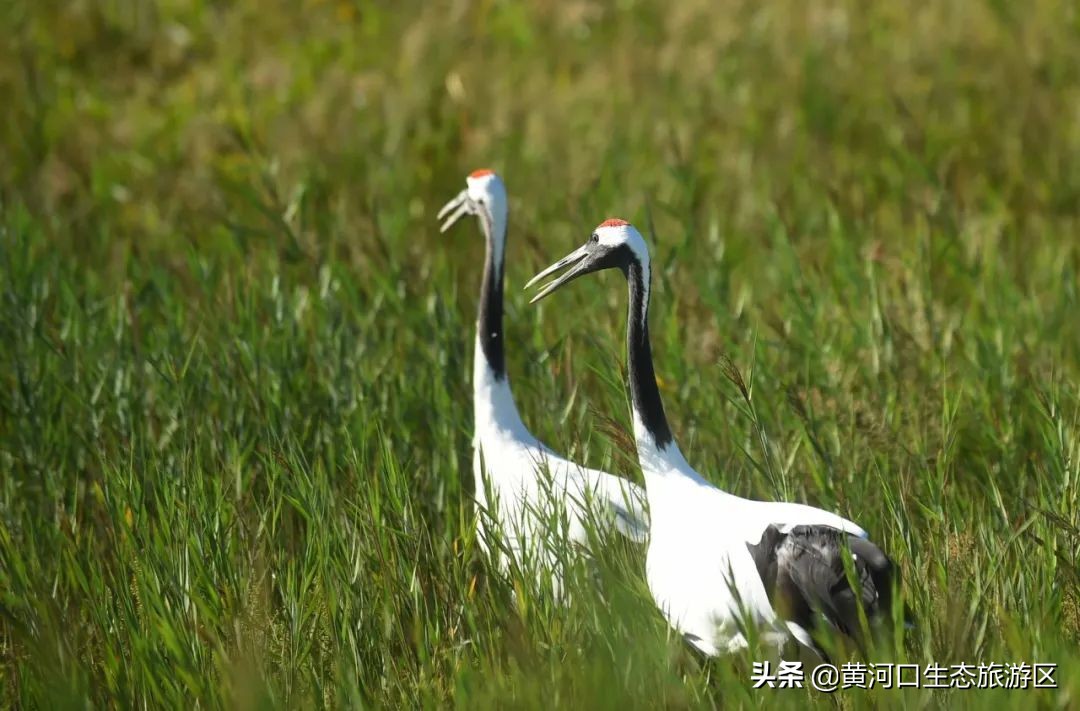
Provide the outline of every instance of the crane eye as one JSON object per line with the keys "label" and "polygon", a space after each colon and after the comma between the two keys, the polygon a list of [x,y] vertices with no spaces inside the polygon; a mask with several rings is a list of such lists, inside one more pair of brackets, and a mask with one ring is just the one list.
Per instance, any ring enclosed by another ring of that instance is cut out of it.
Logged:
{"label": "crane eye", "polygon": [[591,243],[598,243],[599,237],[598,238],[598,233],[594,232],[595,233],[592,233],[589,239],[590,244]]}

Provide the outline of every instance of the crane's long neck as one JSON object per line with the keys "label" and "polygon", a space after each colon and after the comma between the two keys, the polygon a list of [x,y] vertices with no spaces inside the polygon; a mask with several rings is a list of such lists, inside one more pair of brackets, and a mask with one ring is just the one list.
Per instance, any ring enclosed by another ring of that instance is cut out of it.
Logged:
{"label": "crane's long neck", "polygon": [[630,260],[625,270],[629,289],[627,340],[629,375],[635,434],[640,463],[648,481],[658,476],[666,478],[673,474],[704,482],[700,476],[690,468],[674,440],[666,415],[655,375],[648,325],[648,314],[650,290],[650,265],[635,258]]}
{"label": "crane's long neck", "polygon": [[629,292],[627,339],[629,378],[633,411],[635,418],[635,434],[639,442],[645,437],[657,449],[663,449],[673,443],[673,438],[656,381],[648,325],[649,289],[649,267],[635,260],[631,262],[627,269]]}
{"label": "crane's long neck", "polygon": [[481,434],[487,428],[509,429],[516,431],[525,431],[513,399],[506,373],[503,324],[503,296],[504,286],[503,271],[507,216],[494,217],[482,210],[479,217],[486,240],[485,262],[479,302],[474,360],[474,403],[477,434]]}
{"label": "crane's long neck", "polygon": [[505,222],[496,225],[484,211],[479,216],[485,235],[486,247],[485,260],[477,318],[477,333],[479,350],[476,354],[479,361],[481,357],[495,380],[506,381],[503,324],[504,259],[503,255],[505,243]]}

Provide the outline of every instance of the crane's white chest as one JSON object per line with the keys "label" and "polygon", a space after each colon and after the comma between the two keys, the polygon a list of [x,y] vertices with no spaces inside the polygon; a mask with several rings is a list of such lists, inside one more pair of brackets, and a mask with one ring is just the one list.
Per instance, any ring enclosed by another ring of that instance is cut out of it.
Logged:
{"label": "crane's white chest", "polygon": [[775,620],[775,614],[746,543],[743,528],[756,527],[734,515],[725,515],[722,508],[704,506],[698,507],[691,503],[681,516],[665,520],[657,518],[654,505],[654,521],[647,558],[647,580],[657,605],[673,626],[686,635],[689,641],[708,655],[734,651],[747,646],[739,627],[746,614],[758,624],[771,625]]}

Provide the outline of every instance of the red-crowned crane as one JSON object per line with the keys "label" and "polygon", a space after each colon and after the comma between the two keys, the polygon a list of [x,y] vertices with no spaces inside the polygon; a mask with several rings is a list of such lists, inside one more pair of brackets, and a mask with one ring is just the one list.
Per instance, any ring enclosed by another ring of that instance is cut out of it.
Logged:
{"label": "red-crowned crane", "polygon": [[[552,575],[553,593],[561,596],[562,576],[559,560],[564,532],[575,543],[588,544],[587,520],[604,526],[613,521],[615,528],[634,541],[644,541],[648,529],[644,491],[624,478],[581,466],[556,454],[528,431],[518,412],[506,373],[503,319],[504,258],[508,217],[507,194],[502,180],[491,170],[478,170],[467,176],[467,188],[445,205],[438,214],[444,232],[464,215],[475,214],[487,243],[479,301],[473,369],[475,499],[481,514],[479,521],[479,541],[490,555],[492,547],[486,521],[497,527],[499,538],[519,565],[528,560]],[[562,531],[552,531],[556,516],[567,527]],[[506,570],[509,560],[496,554],[500,567]],[[590,510],[609,515],[587,519]]]}
{"label": "red-crowned crane", "polygon": [[[526,286],[569,267],[534,296],[533,303],[580,276],[605,269],[619,269],[627,279],[629,294],[627,337],[630,396],[638,458],[644,474],[650,511],[650,536],[645,574],[655,602],[673,627],[701,652],[711,656],[748,647],[746,620],[754,620],[763,643],[780,652],[791,638],[824,658],[824,653],[810,634],[819,618],[855,639],[860,639],[859,606],[872,624],[891,614],[894,568],[892,562],[859,526],[833,513],[803,504],[747,500],[713,486],[687,463],[672,435],[655,378],[648,326],[650,286],[650,255],[642,235],[628,222],[612,218],[599,225],[583,246],[538,274]],[[856,586],[850,585],[844,566],[844,549],[850,551]]]}

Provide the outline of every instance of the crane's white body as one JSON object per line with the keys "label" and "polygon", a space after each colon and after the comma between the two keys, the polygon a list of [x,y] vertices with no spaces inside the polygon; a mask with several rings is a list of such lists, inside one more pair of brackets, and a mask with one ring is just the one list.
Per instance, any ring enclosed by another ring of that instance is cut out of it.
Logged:
{"label": "crane's white body", "polygon": [[737,651],[748,646],[743,624],[751,620],[758,628],[764,645],[781,648],[791,634],[801,643],[811,647],[807,631],[778,618],[746,544],[757,544],[769,525],[827,525],[864,538],[868,534],[859,526],[831,512],[802,504],[748,500],[725,492],[703,479],[687,462],[674,442],[665,448],[657,448],[650,434],[636,421],[635,434],[640,461],[645,477],[651,517],[646,569],[648,585],[656,603],[671,625],[701,651],[710,656]]}
{"label": "crane's white body", "polygon": [[648,532],[643,490],[625,479],[572,462],[558,455],[532,435],[521,420],[507,380],[495,378],[477,342],[474,369],[474,403],[475,417],[473,467],[476,485],[475,500],[479,509],[487,514],[478,522],[481,546],[506,570],[511,561],[492,545],[489,523],[497,526],[496,534],[517,565],[526,560],[552,575],[553,590],[558,594],[561,588],[560,558],[565,540],[588,547],[590,524],[603,531],[612,524],[624,535],[638,542],[644,541]]}

